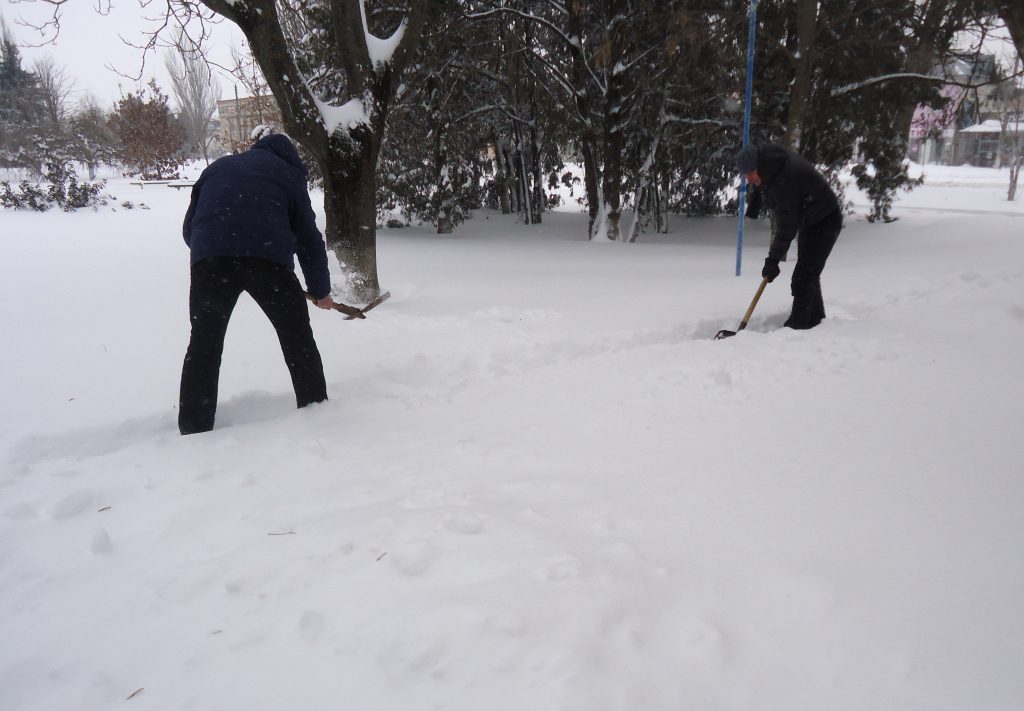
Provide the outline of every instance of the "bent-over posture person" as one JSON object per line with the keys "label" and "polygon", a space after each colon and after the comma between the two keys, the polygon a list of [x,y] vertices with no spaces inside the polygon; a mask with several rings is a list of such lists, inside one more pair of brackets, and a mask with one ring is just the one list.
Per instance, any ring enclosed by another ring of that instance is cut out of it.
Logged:
{"label": "bent-over posture person", "polygon": [[249,293],[275,327],[292,382],[298,408],[328,399],[321,357],[313,336],[304,294],[294,271],[294,256],[298,258],[308,289],[319,308],[331,309],[330,280],[325,244],[316,224],[307,187],[307,170],[290,139],[281,133],[260,138],[247,152],[220,158],[205,169],[193,188],[183,227],[184,240],[191,250],[191,278],[189,300],[191,335],[182,370],[178,420],[182,435],[208,431],[214,427],[220,366],[227,326],[235,304],[243,291]]}
{"label": "bent-over posture person", "polygon": [[[826,180],[808,161],[779,145],[766,144],[759,147],[751,144],[744,147],[736,157],[737,168],[760,193],[760,197],[775,214],[776,230],[761,275],[771,283],[780,273],[779,262],[784,258],[794,237],[798,238],[798,259],[792,275],[793,304],[791,314],[784,325],[794,329],[809,329],[819,324],[825,317],[820,277],[843,225],[839,201]],[[756,217],[759,201],[753,199],[747,217]]]}

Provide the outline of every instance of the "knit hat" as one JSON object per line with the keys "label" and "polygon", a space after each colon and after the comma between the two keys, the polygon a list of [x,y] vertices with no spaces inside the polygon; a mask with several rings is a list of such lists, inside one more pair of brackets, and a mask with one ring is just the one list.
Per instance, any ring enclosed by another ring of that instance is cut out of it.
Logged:
{"label": "knit hat", "polygon": [[748,144],[739,151],[736,157],[736,167],[741,174],[746,174],[758,169],[758,148],[753,144]]}

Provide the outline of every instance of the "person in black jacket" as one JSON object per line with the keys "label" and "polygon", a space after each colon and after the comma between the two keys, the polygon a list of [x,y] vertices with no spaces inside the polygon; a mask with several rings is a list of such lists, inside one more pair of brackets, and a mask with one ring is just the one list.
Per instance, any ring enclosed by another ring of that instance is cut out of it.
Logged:
{"label": "person in black jacket", "polygon": [[784,325],[794,329],[809,329],[819,324],[825,317],[820,281],[820,276],[843,225],[839,201],[826,180],[808,161],[781,146],[768,144],[759,147],[751,144],[742,149],[737,156],[737,168],[756,189],[746,217],[756,217],[761,200],[775,213],[776,229],[761,275],[771,283],[780,273],[779,262],[784,258],[794,237],[798,237],[798,259],[792,275],[793,304],[791,313]]}
{"label": "person in black jacket", "polygon": [[299,407],[327,400],[326,385],[320,353],[314,339],[303,292],[294,270],[294,255],[298,258],[308,290],[319,308],[331,309],[330,280],[325,244],[316,224],[307,187],[307,170],[290,139],[281,133],[262,137],[246,152],[221,158],[206,168],[192,189],[191,201],[184,220],[182,237],[191,250],[191,279],[189,299],[191,335],[182,370],[178,420],[182,435],[212,430],[214,424],[221,359],[228,322],[240,293],[249,292],[276,329]]}

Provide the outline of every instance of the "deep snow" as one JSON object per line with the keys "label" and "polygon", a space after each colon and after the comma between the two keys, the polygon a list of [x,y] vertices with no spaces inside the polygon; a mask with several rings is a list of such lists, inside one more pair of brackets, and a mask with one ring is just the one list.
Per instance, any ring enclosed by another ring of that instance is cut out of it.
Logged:
{"label": "deep snow", "polygon": [[244,296],[230,324],[216,430],[184,439],[175,432],[177,382],[187,337],[187,255],[179,230],[188,192],[113,184],[115,194],[152,208],[66,215],[0,212],[5,258],[0,266],[0,309],[5,336],[0,355],[0,710],[187,709],[543,710],[1006,711],[1024,704],[1024,479],[1021,474],[1024,319],[1024,202],[1005,201],[1005,171],[928,167],[929,184],[899,201],[897,223],[881,226],[851,215],[823,278],[829,320],[809,333],[778,329],[787,314],[789,265],[765,294],[747,332],[723,342],[710,339],[719,328],[735,328],[756,287],[768,237],[765,224],[747,224],[744,277],[734,278],[735,219],[673,220],[670,235],[644,235],[637,246],[587,244],[581,214],[555,212],[534,228],[485,211],[447,237],[419,228],[380,231],[380,275],[393,297],[361,323],[312,309],[332,401],[297,412],[273,330]]}

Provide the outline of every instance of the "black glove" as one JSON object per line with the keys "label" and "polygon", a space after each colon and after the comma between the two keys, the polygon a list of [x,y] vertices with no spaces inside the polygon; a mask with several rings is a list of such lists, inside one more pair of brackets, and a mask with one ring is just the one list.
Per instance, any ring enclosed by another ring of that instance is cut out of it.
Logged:
{"label": "black glove", "polygon": [[778,277],[780,273],[779,260],[771,257],[765,258],[765,264],[762,273],[762,277],[768,281],[768,283],[772,283],[776,277]]}

